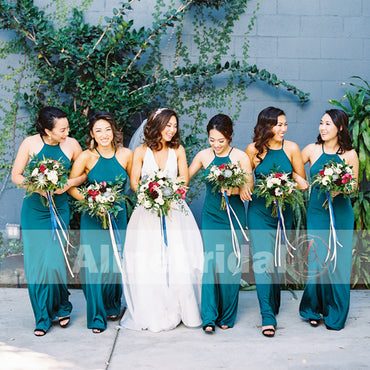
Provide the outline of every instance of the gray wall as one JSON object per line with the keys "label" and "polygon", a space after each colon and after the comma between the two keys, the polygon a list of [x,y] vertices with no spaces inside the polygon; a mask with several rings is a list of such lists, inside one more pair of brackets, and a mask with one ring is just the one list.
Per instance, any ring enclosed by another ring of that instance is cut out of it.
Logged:
{"label": "gray wall", "polygon": [[[247,90],[248,99],[243,105],[241,116],[236,124],[234,146],[244,149],[251,140],[254,125],[259,111],[270,105],[278,106],[285,111],[289,125],[287,139],[296,141],[301,148],[315,140],[319,121],[325,110],[333,107],[328,103],[329,99],[339,100],[346,92],[342,82],[348,82],[351,75],[358,75],[370,81],[370,0],[264,0],[258,13],[256,23],[250,37],[249,62],[276,74],[280,78],[311,94],[311,102],[303,107],[297,104],[297,99],[282,89],[275,90],[262,83],[257,83]],[[0,231],[6,222],[19,223],[22,190],[8,190],[0,199]],[[98,22],[101,16],[110,16],[113,8],[119,6],[119,0],[95,0],[87,13],[87,20],[92,23]],[[237,24],[233,38],[232,52],[241,57],[241,47],[250,15],[258,0],[250,0],[248,13]],[[152,23],[151,15],[155,0],[142,0],[133,3],[136,26]],[[199,221],[202,199],[191,206]],[[0,32],[0,40],[11,37],[11,32]],[[34,4],[41,5],[50,2],[38,0]],[[0,74],[4,71],[5,64],[1,63]]]}

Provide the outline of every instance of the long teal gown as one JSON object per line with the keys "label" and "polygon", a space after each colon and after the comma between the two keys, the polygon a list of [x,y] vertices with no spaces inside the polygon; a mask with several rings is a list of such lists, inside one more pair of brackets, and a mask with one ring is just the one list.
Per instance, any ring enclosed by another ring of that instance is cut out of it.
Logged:
{"label": "long teal gown", "polygon": [[[214,185],[206,181],[206,195],[202,215],[202,234],[205,254],[204,261],[204,268],[202,282],[201,315],[202,314],[203,327],[213,325],[233,327],[236,318],[238,302],[241,273],[241,268],[236,269],[237,261],[233,249],[229,218],[228,220],[227,211],[221,209],[221,205],[222,197],[221,192],[212,190]],[[228,199],[244,228],[246,224],[245,210],[243,203],[240,199],[239,195],[231,195]],[[214,165],[218,166],[222,164],[231,162],[229,155],[231,150],[226,157],[217,157],[217,155],[204,172],[205,177],[209,174],[210,168]],[[243,244],[243,237],[236,220],[233,215],[232,220],[237,233],[240,246]]]}
{"label": "long teal gown", "polygon": [[[272,205],[266,208],[266,200],[262,197],[258,197],[254,194],[248,207],[247,216],[252,249],[253,266],[258,297],[262,319],[262,326],[272,325],[277,326],[276,315],[278,314],[280,305],[280,291],[281,273],[275,265],[274,254],[275,256],[275,242],[278,219],[277,217],[272,216]],[[269,175],[275,166],[280,172],[288,173],[292,173],[292,166],[290,161],[283,149],[283,144],[281,149],[277,150],[270,149],[267,153],[262,162],[260,162],[254,171],[256,182],[263,176]],[[289,231],[292,224],[292,209],[288,204],[283,212],[286,230]]]}
{"label": "long teal gown", "polygon": [[[337,246],[337,256],[335,270],[333,262],[325,262],[328,251],[329,241],[329,227],[330,223],[329,210],[323,205],[326,199],[325,192],[319,192],[319,186],[313,185],[311,191],[307,215],[307,227],[308,239],[312,241],[312,247],[308,253],[308,280],[302,298],[299,311],[303,318],[319,320],[322,314],[326,326],[339,331],[344,327],[349,309],[350,297],[350,282],[352,259],[352,246],[354,215],[350,200],[341,194],[334,197],[333,202],[334,215],[338,239],[343,247]],[[338,163],[342,161],[337,154],[325,154],[324,149],[322,154],[310,169],[311,178],[319,172],[326,163],[332,160]]]}
{"label": "long teal gown", "polygon": [[[96,217],[92,217],[85,213],[81,215],[80,253],[79,251],[80,275],[81,284],[87,303],[87,328],[107,329],[107,317],[120,314],[122,291],[122,277],[114,255],[110,235],[108,229],[103,229],[101,220]],[[112,158],[105,158],[100,155],[99,159],[95,166],[89,172],[87,178],[89,183],[108,181],[113,183],[120,182],[123,191],[128,177],[126,171],[120,164],[114,155]],[[118,216],[115,220],[120,234],[122,248],[125,238],[125,234],[127,223],[127,214],[124,202],[120,204],[123,209],[119,212]]]}
{"label": "long teal gown", "polygon": [[[63,252],[59,243],[57,236],[53,237],[50,211],[46,199],[37,193],[33,194],[24,198],[21,213],[21,222],[24,250],[24,263],[29,295],[35,318],[36,329],[48,330],[51,325],[51,321],[57,317],[64,317],[70,315],[73,306],[69,301],[67,285],[66,267]],[[67,170],[71,165],[70,161],[60,148],[59,144],[54,146],[44,143],[44,146],[37,155],[37,159],[50,158],[61,161]],[[70,213],[67,194],[63,193],[59,195],[54,195],[54,201],[61,220],[67,231],[69,224],[69,217]]]}

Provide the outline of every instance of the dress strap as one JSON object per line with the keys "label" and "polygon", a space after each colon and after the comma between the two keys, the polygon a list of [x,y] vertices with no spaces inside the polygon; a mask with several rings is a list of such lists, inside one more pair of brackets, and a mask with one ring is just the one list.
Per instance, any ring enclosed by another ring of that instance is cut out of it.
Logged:
{"label": "dress strap", "polygon": [[326,154],[324,150],[324,143],[322,143],[322,151],[325,155]]}
{"label": "dress strap", "polygon": [[97,149],[96,147],[95,149],[99,155],[101,157],[102,157],[100,153]]}
{"label": "dress strap", "polygon": [[44,145],[45,144],[46,144],[41,134],[40,135],[41,139]]}
{"label": "dress strap", "polygon": [[228,156],[229,156],[231,152],[234,148],[235,147],[231,147],[230,151],[228,152]]}
{"label": "dress strap", "polygon": [[281,149],[283,149],[284,145],[284,138],[282,141],[282,145]]}

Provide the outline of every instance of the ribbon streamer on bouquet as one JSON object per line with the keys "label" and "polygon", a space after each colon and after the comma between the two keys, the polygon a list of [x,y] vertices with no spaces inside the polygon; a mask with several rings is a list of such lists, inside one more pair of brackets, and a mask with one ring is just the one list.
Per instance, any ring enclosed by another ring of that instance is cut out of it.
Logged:
{"label": "ribbon streamer on bouquet", "polygon": [[278,200],[276,200],[275,203],[277,208],[277,212],[278,220],[276,236],[275,240],[275,244],[274,259],[275,267],[281,266],[281,244],[285,245],[287,250],[291,257],[294,257],[290,250],[291,249],[295,250],[296,249],[289,241],[286,232],[284,217],[281,207]]}
{"label": "ribbon streamer on bouquet", "polygon": [[223,195],[225,199],[226,205],[227,214],[229,219],[232,238],[233,251],[237,259],[237,264],[236,268],[239,268],[241,263],[241,251],[239,243],[235,229],[232,220],[231,213],[233,214],[244,237],[247,242],[249,242],[249,240],[246,234],[245,233],[240,221],[231,205],[230,205],[226,191],[225,190]]}
{"label": "ribbon streamer on bouquet", "polygon": [[[50,214],[51,218],[52,230],[53,240],[55,240],[57,235],[59,241],[67,267],[72,277],[74,277],[74,275],[68,261],[67,255],[68,253],[69,255],[68,246],[74,247],[70,244],[68,236],[62,223],[63,222],[59,216],[58,212],[53,199],[51,192],[47,191],[46,194],[49,206]],[[64,239],[67,244],[67,254],[64,248],[64,244],[61,237],[60,232]]]}
{"label": "ribbon streamer on bouquet", "polygon": [[120,270],[122,277],[123,273],[118,249],[117,242],[120,244],[121,239],[120,239],[117,226],[111,214],[108,211],[107,216],[108,214],[109,228],[109,232],[112,244],[113,251],[116,262]]}
{"label": "ribbon streamer on bouquet", "polygon": [[[328,252],[325,261],[326,263],[330,257],[330,262],[333,261],[334,263],[333,272],[334,272],[336,268],[337,250],[337,245],[341,246],[339,247],[343,247],[343,246],[338,240],[336,229],[335,218],[334,213],[333,206],[330,193],[329,191],[326,192],[326,196],[328,205],[330,220],[330,224],[329,229],[330,227],[329,241]],[[332,245],[332,240],[333,242],[333,248]]]}
{"label": "ribbon streamer on bouquet", "polygon": [[169,276],[168,257],[168,246],[167,231],[165,215],[162,211],[160,217],[161,229],[161,233],[163,238],[162,249],[162,267],[163,265],[163,261],[164,257],[166,261],[166,276],[167,286],[169,286]]}

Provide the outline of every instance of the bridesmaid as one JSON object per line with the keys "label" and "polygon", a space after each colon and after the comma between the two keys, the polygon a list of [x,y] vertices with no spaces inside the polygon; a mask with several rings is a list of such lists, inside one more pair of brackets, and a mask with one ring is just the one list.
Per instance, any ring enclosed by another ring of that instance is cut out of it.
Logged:
{"label": "bridesmaid", "polygon": [[[204,269],[202,283],[202,292],[201,309],[203,325],[203,330],[207,333],[214,333],[216,324],[222,329],[227,329],[233,327],[237,312],[238,296],[241,274],[241,268],[235,274],[235,267],[237,263],[232,244],[232,238],[227,211],[221,209],[221,203],[222,197],[221,192],[212,192],[213,184],[206,182],[206,196],[202,213],[202,234],[205,253]],[[219,114],[211,119],[207,126],[210,148],[201,151],[194,158],[189,168],[189,178],[193,177],[203,166],[205,178],[208,174],[212,166],[231,162],[238,163],[246,173],[246,185],[242,188],[227,189],[229,201],[244,228],[246,223],[243,201],[251,200],[251,190],[253,186],[252,170],[248,156],[240,150],[230,146],[233,132],[233,123],[227,115]],[[238,237],[240,246],[243,242],[243,237],[239,230]],[[233,215],[233,223],[236,231],[239,227]]]}
{"label": "bridesmaid", "polygon": [[[333,204],[338,240],[344,247],[337,248],[336,267],[334,271],[332,264],[319,264],[320,260],[325,261],[328,250],[329,238],[329,210],[322,206],[326,198],[324,192],[319,192],[319,188],[316,184],[311,189],[307,217],[307,234],[312,237],[316,247],[315,258],[308,266],[309,276],[300,305],[300,313],[302,317],[308,320],[311,326],[317,327],[322,317],[328,329],[340,330],[344,327],[349,308],[350,296],[350,282],[352,259],[352,244],[354,216],[350,200],[339,193],[334,194]],[[302,152],[304,163],[309,162],[311,167],[310,172],[311,177],[317,174],[326,163],[333,160],[338,163],[344,160],[348,165],[353,166],[353,177],[358,181],[358,160],[357,153],[352,149],[351,140],[348,130],[348,118],[345,112],[337,108],[326,111],[320,122],[317,142],[307,145]]]}
{"label": "bridesmaid", "polygon": [[[50,211],[42,192],[36,192],[24,198],[21,213],[21,221],[24,249],[24,263],[29,295],[35,318],[36,328],[33,333],[37,336],[44,336],[49,329],[52,321],[55,317],[59,317],[59,324],[63,329],[69,324],[72,305],[68,300],[67,280],[64,257],[59,241],[53,238]],[[71,164],[83,150],[75,139],[68,137],[69,125],[66,113],[57,108],[48,106],[40,109],[36,121],[36,129],[38,134],[27,137],[22,143],[17,154],[12,171],[12,181],[16,184],[21,186],[25,179],[23,173],[31,156],[36,155],[38,159],[49,158],[61,161],[66,169],[70,168]],[[60,217],[67,230],[69,225],[69,208],[66,190],[71,186],[80,185],[87,177],[83,175],[74,179],[70,179],[64,188],[55,192],[53,198]]]}
{"label": "bridesmaid", "polygon": [[[118,320],[120,312],[122,292],[122,278],[115,260],[109,230],[103,229],[100,219],[90,216],[85,212],[81,216],[80,247],[79,255],[81,284],[87,303],[87,327],[92,329],[93,333],[101,333],[107,328],[107,320]],[[96,113],[90,118],[88,128],[88,138],[85,145],[90,148],[82,152],[72,167],[71,177],[77,177],[86,172],[88,183],[103,182],[119,182],[123,189],[130,173],[133,153],[122,145],[123,136],[113,116],[109,113],[101,111]],[[127,221],[126,205],[122,202],[121,206],[123,210],[119,212],[116,222],[121,236],[121,240],[124,241]],[[75,186],[68,191],[77,201],[84,198]]]}
{"label": "bridesmaid", "polygon": [[[255,278],[262,319],[262,334],[268,337],[274,337],[277,323],[275,316],[279,312],[280,300],[280,279],[277,267],[274,264],[274,256],[275,240],[278,218],[272,216],[272,206],[267,208],[265,199],[254,195],[247,212],[248,224],[251,240],[254,269]],[[260,112],[254,131],[253,143],[249,144],[246,150],[252,164],[256,180],[269,175],[274,167],[278,167],[280,171],[287,173],[293,172],[305,179],[305,171],[301,153],[296,143],[284,139],[287,129],[286,115],[280,108],[268,107]],[[291,229],[292,219],[292,209],[288,205],[284,212],[285,225],[287,230]]]}

